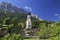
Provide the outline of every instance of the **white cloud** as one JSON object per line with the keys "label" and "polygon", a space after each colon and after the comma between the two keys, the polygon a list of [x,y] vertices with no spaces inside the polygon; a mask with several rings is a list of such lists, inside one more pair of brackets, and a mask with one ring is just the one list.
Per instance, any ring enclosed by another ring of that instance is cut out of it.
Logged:
{"label": "white cloud", "polygon": [[58,16],[56,17],[60,18],[60,15],[56,13],[55,16]]}
{"label": "white cloud", "polygon": [[55,15],[56,16],[58,16],[57,12]]}
{"label": "white cloud", "polygon": [[32,8],[29,6],[26,6],[23,8],[29,11],[32,11]]}
{"label": "white cloud", "polygon": [[59,17],[60,19],[60,16]]}

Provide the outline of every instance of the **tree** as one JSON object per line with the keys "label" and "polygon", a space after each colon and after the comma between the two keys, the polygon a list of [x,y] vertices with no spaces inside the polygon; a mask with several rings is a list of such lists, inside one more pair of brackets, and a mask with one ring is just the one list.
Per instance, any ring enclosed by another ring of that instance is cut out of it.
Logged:
{"label": "tree", "polygon": [[22,36],[19,34],[14,33],[13,34],[9,34],[5,35],[2,39],[1,37],[1,40],[23,40]]}
{"label": "tree", "polygon": [[32,27],[34,28],[38,28],[40,24],[40,21],[38,20],[32,20]]}
{"label": "tree", "polygon": [[3,24],[7,25],[11,24],[11,19],[8,17],[4,19]]}
{"label": "tree", "polygon": [[19,19],[16,17],[12,19],[12,24],[14,24],[14,26],[17,26],[19,22]]}

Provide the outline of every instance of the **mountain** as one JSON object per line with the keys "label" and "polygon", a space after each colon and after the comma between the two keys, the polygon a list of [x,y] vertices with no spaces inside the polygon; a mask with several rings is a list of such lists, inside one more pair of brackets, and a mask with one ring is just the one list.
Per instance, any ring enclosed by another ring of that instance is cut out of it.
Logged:
{"label": "mountain", "polygon": [[14,6],[10,3],[5,2],[1,2],[0,5],[0,23],[3,23],[4,19],[9,17],[11,19],[15,18],[16,16],[20,22],[24,22],[26,19],[27,13],[24,9],[16,7],[17,6]]}
{"label": "mountain", "polygon": [[[0,22],[1,22],[7,17],[13,18],[16,17],[21,21],[26,21],[27,12],[23,9],[21,8],[16,7],[18,6],[14,6],[10,3],[5,2],[1,2],[0,5],[0,19],[1,17]],[[36,19],[41,21],[45,21],[44,20],[40,18],[35,14],[31,13],[32,20],[36,20]]]}
{"label": "mountain", "polygon": [[16,7],[17,6],[14,6],[10,3],[5,2],[1,2],[0,7],[0,9],[2,9],[6,11],[14,12],[17,13],[15,12],[21,13],[25,13],[26,11],[24,9]]}

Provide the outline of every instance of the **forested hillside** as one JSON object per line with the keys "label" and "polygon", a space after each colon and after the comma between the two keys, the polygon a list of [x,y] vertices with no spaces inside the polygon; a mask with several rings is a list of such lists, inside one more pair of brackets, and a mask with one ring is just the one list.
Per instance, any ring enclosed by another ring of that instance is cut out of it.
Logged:
{"label": "forested hillside", "polygon": [[[26,26],[26,19],[28,12],[27,13],[24,9],[18,8],[17,7],[12,5],[12,4],[4,2],[3,1],[0,5],[0,40],[23,40],[25,38],[22,38],[23,33],[24,35],[24,30]],[[36,18],[31,16],[32,24],[32,28],[40,28],[40,31],[36,33],[37,37],[38,35],[40,39],[47,39],[50,40],[53,36],[53,38],[59,36],[60,36],[60,22],[55,22],[43,20],[40,20]]]}

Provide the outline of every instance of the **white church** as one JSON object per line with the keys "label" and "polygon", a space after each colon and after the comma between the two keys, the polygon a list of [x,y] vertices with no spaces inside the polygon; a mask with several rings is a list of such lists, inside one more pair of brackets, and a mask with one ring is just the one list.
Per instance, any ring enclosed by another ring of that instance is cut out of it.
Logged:
{"label": "white church", "polygon": [[31,14],[29,13],[28,12],[26,23],[26,29],[28,29],[32,28],[31,18]]}

